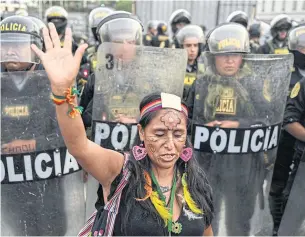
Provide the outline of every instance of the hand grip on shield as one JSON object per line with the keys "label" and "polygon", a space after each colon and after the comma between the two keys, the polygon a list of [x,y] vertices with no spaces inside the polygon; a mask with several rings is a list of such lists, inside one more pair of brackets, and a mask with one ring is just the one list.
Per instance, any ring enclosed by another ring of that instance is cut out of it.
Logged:
{"label": "hand grip on shield", "polygon": [[67,28],[65,34],[64,45],[65,46],[61,47],[60,40],[54,24],[52,23],[48,23],[49,31],[48,28],[43,28],[43,35],[46,51],[45,53],[36,46],[37,45],[32,44],[31,46],[32,50],[36,53],[41,60],[50,81],[53,93],[60,95],[62,95],[66,89],[73,85],[79,70],[82,57],[85,51],[88,46],[87,44],[80,45],[74,55],[72,53],[72,33],[70,28]]}

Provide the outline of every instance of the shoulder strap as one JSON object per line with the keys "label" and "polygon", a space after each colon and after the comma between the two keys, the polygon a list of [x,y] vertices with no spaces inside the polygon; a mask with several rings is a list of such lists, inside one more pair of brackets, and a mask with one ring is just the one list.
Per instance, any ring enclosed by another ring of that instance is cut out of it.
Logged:
{"label": "shoulder strap", "polygon": [[[130,172],[127,167],[128,159],[129,155],[127,153],[123,155],[125,159],[123,167],[123,175],[121,180],[113,196],[107,203],[104,208],[110,212],[108,212],[107,223],[105,232],[105,236],[112,236],[115,221],[117,213],[119,208],[121,197],[122,191],[128,182],[129,176],[130,176]],[[87,221],[85,225],[80,231],[77,236],[88,236],[90,233],[93,226],[94,222],[97,212],[97,210],[96,209]]]}
{"label": "shoulder strap", "polygon": [[129,156],[126,152],[124,155],[125,159],[123,169],[123,176],[113,196],[107,203],[104,208],[104,209],[109,211],[108,214],[107,222],[105,232],[105,236],[112,236],[113,234],[114,226],[116,218],[119,208],[121,199],[122,191],[128,182],[128,180],[130,176],[130,172],[127,167],[128,159]]}

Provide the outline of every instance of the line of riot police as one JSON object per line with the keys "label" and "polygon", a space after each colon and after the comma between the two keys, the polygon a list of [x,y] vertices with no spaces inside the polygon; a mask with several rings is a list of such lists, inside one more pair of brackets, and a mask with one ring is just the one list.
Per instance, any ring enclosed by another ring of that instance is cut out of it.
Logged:
{"label": "line of riot police", "polygon": [[[193,144],[199,144],[203,139],[208,145],[199,145],[196,149],[199,162],[207,174],[214,191],[215,217],[212,224],[215,235],[249,235],[264,234],[291,233],[304,234],[304,216],[296,218],[293,232],[290,218],[293,212],[299,212],[293,204],[299,201],[300,183],[293,184],[294,176],[299,183],[304,176],[303,133],[304,70],[305,29],[303,25],[292,28],[292,20],[284,14],[273,19],[270,26],[271,38],[260,44],[262,22],[256,22],[248,27],[248,16],[243,12],[234,12],[228,17],[227,22],[211,30],[206,37],[201,27],[191,24],[191,15],[185,10],[176,10],[170,18],[170,28],[174,37],[166,36],[167,26],[164,22],[149,24],[149,33],[144,36],[142,22],[131,13],[103,7],[98,7],[89,14],[89,23],[95,41],[91,43],[83,59],[76,82],[81,92],[80,105],[84,107],[82,117],[89,136],[100,145],[124,151],[129,150],[135,135],[135,127],[138,117],[137,103],[148,93],[161,91],[177,94],[187,101],[190,111],[190,134]],[[83,212],[87,216],[95,209],[105,204],[103,189],[89,176],[87,183],[87,194],[83,189],[83,184],[74,160],[66,151],[57,126],[54,109],[50,104],[46,77],[38,59],[30,48],[30,43],[44,49],[41,29],[45,26],[43,22],[33,17],[12,16],[1,21],[1,35],[2,109],[1,126],[2,142],[1,167],[8,176],[3,178],[1,206],[7,206],[1,213],[6,218],[1,227],[4,234],[23,235],[72,235],[84,223]],[[53,7],[46,12],[46,21],[54,23],[62,41],[67,24],[67,12],[59,7]],[[30,160],[40,175],[30,172],[23,163]],[[289,90],[290,95],[285,113],[282,134],[278,129],[283,120],[284,108]],[[10,177],[16,177],[23,173],[22,182],[10,181]],[[67,204],[74,194],[81,196],[71,204]],[[289,52],[294,56],[294,70],[290,78],[292,58]],[[24,146],[31,148],[21,152],[16,148]],[[250,51],[267,55],[249,55]],[[72,214],[79,217],[69,221]],[[142,47],[143,43],[156,48]],[[81,204],[86,199],[86,210]],[[38,210],[32,212],[40,201]],[[298,152],[294,153],[295,141]],[[78,48],[74,43],[73,52]],[[50,208],[56,206],[50,214]],[[24,180],[33,181],[29,184]],[[61,176],[67,175],[70,179]]]}

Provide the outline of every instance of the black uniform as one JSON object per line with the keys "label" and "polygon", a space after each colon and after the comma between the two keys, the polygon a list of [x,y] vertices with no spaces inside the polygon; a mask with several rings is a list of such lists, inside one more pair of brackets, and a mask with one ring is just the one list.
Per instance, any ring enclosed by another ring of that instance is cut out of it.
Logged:
{"label": "black uniform", "polygon": [[267,42],[258,49],[258,53],[267,54],[287,54],[289,53],[287,43],[287,41],[279,41],[275,39],[271,39],[267,41],[265,41]]}
{"label": "black uniform", "polygon": [[163,34],[164,35],[159,34],[158,35],[153,37],[152,40],[151,44],[153,47],[168,48],[170,47],[170,43],[169,38],[167,35]]}
{"label": "black uniform", "polygon": [[[294,137],[284,130],[283,130],[281,134],[274,170],[269,196],[269,201],[272,217],[273,215],[274,227],[274,233],[276,234],[280,225],[283,214],[288,197],[289,193],[285,187],[287,186],[291,186],[292,183],[288,183],[289,174],[291,170],[293,163],[294,148],[296,139]],[[289,88],[289,96],[292,89],[304,76],[300,73],[300,67],[304,68],[304,58],[297,56],[301,54],[296,51],[290,51],[295,55],[294,70],[291,75],[291,78]]]}
{"label": "black uniform", "polygon": [[[285,208],[290,192],[298,166],[300,158],[305,147],[303,142],[299,141],[294,137],[284,130],[282,132],[275,164],[270,191],[269,198],[270,207],[274,223],[274,234],[276,234],[278,230]],[[301,124],[305,125],[303,122],[305,114],[302,106],[305,104],[304,97],[305,80],[297,67],[292,74],[290,84],[290,94],[293,87],[299,82],[300,84],[300,90],[295,98],[288,98],[287,105],[284,116],[283,126],[293,122],[301,122]]]}
{"label": "black uniform", "polygon": [[91,127],[92,119],[93,100],[94,93],[95,75],[94,73],[90,75],[86,84],[85,85],[80,101],[80,107],[81,105],[84,109],[82,114],[82,118],[85,126],[85,128]]}

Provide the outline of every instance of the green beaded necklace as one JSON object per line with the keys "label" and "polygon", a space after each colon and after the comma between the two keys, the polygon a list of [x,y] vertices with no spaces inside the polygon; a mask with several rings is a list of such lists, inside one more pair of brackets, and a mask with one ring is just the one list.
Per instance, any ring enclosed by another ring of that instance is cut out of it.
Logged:
{"label": "green beaded necklace", "polygon": [[[168,231],[170,236],[172,231],[173,233],[177,234],[180,234],[182,230],[182,224],[178,222],[174,222],[172,221],[173,213],[173,208],[175,196],[176,189],[177,183],[176,174],[176,170],[174,173],[173,183],[171,189],[169,205],[169,209],[171,217],[168,221]],[[157,192],[160,198],[163,202],[164,203],[166,203],[166,198],[162,192],[155,176],[153,172],[151,170],[151,175],[153,183],[155,184],[157,188]]]}

